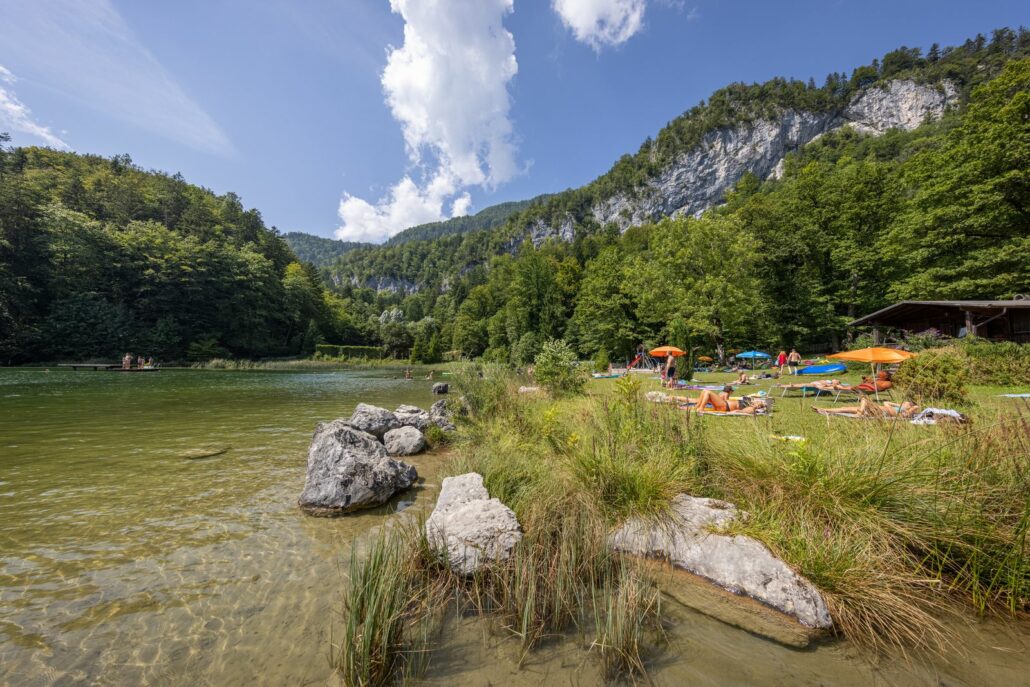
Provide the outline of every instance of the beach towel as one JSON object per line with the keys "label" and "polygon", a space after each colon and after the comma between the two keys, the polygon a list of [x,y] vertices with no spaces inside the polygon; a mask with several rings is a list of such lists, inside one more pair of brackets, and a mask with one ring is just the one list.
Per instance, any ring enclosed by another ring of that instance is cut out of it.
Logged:
{"label": "beach towel", "polygon": [[951,409],[931,408],[925,408],[918,413],[911,421],[912,424],[921,425],[936,425],[939,419],[947,418],[950,421],[961,423],[965,422],[966,418],[959,412]]}

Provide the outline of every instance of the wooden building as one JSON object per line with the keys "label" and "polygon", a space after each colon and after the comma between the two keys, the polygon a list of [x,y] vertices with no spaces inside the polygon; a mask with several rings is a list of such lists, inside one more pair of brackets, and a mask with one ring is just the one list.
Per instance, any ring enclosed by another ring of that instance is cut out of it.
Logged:
{"label": "wooden building", "polygon": [[978,300],[936,301],[902,301],[848,323],[852,327],[872,327],[874,341],[881,343],[888,330],[901,330],[914,333],[935,329],[945,336],[958,337],[969,335],[990,339],[1030,343],[1030,299],[993,301]]}

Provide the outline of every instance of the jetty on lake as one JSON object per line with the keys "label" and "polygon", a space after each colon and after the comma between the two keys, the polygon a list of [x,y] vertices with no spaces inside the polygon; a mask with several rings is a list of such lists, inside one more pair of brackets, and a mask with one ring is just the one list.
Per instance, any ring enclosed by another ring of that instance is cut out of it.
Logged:
{"label": "jetty on lake", "polygon": [[97,371],[134,372],[154,372],[159,371],[159,367],[136,367],[124,368],[121,364],[101,363],[64,363],[58,365],[58,367],[69,368],[76,371],[80,369],[89,369]]}

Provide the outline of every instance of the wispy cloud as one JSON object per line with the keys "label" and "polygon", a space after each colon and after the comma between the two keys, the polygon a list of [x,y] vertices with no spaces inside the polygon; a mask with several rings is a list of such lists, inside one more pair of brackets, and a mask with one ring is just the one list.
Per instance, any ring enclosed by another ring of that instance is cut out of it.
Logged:
{"label": "wispy cloud", "polygon": [[622,44],[643,28],[643,22],[646,6],[645,0],[552,0],[552,7],[576,39],[592,47],[598,53],[604,48]]}
{"label": "wispy cloud", "polygon": [[36,122],[33,117],[30,109],[21,102],[12,88],[17,79],[7,68],[0,64],[0,131],[17,132],[25,134],[43,141],[48,146],[59,149],[70,149],[70,146],[47,127]]}
{"label": "wispy cloud", "polygon": [[412,169],[374,204],[345,192],[338,208],[342,224],[335,234],[342,239],[380,241],[412,225],[467,213],[472,203],[466,189],[474,186],[495,187],[519,174],[507,86],[517,71],[514,39],[501,22],[513,9],[513,0],[438,0],[432,4],[415,0],[391,0],[391,9],[404,18],[404,45],[390,50],[381,81],[391,114],[400,123]]}
{"label": "wispy cloud", "polygon": [[229,139],[207,113],[181,88],[153,54],[142,44],[110,0],[0,0],[0,56],[21,66],[18,71],[31,69],[33,81],[76,100],[109,116],[206,152],[224,155],[234,152]]}

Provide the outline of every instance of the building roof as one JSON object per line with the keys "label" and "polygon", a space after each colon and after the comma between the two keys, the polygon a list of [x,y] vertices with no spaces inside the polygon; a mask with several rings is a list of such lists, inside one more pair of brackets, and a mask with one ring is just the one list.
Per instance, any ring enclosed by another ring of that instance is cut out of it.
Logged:
{"label": "building roof", "polygon": [[992,313],[1006,308],[1013,309],[1030,309],[1030,299],[1024,300],[969,300],[939,301],[902,301],[850,322],[848,326],[858,326],[878,323],[887,320],[895,320],[928,308],[941,308],[980,313]]}

